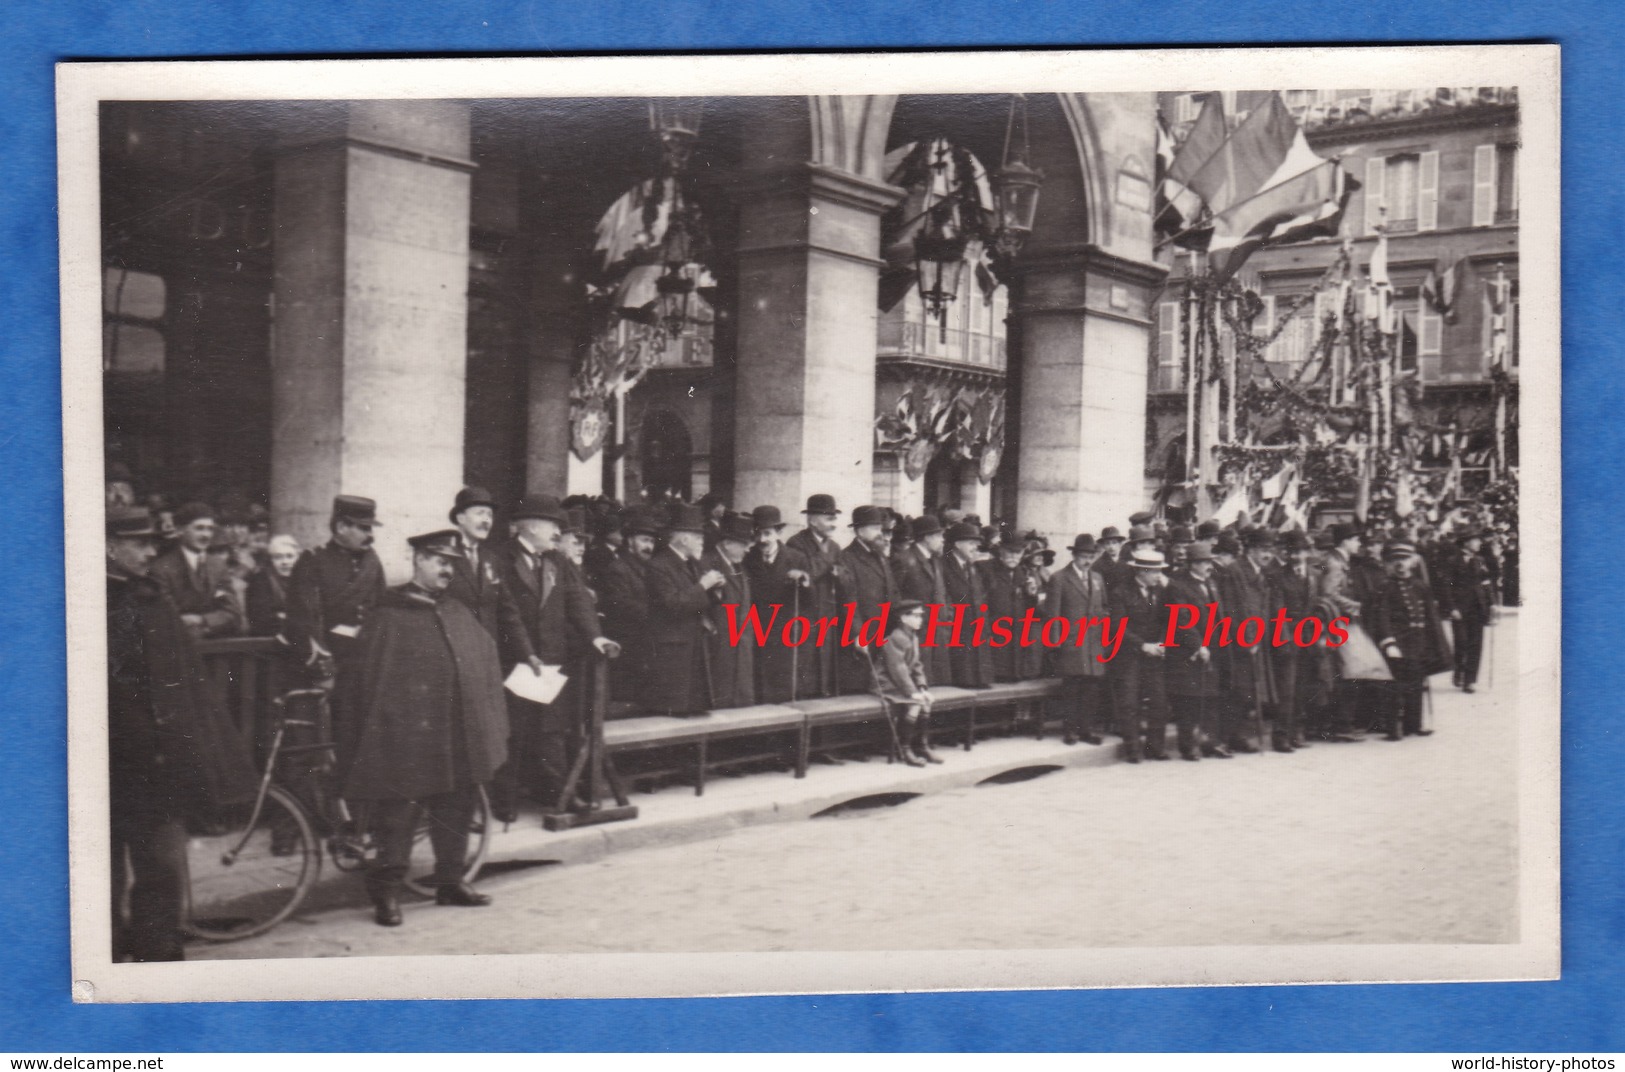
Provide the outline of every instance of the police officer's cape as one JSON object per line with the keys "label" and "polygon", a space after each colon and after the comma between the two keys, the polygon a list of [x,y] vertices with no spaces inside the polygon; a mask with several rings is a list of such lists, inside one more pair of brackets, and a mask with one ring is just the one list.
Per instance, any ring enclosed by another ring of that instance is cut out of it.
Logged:
{"label": "police officer's cape", "polygon": [[467,606],[453,598],[435,598],[408,584],[388,590],[371,611],[361,633],[358,672],[340,683],[336,733],[340,747],[340,772],[343,796],[353,799],[418,799],[489,781],[506,756],[508,725],[497,645]]}

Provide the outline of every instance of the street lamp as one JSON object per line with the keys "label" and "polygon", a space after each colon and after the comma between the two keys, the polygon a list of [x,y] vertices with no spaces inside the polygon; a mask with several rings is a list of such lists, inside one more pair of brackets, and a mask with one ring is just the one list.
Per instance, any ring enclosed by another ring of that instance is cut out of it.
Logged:
{"label": "street lamp", "polygon": [[916,270],[919,292],[928,316],[936,318],[939,322],[942,341],[946,341],[947,310],[958,295],[972,240],[952,227],[946,215],[934,213],[929,221],[915,236],[914,243]]}
{"label": "street lamp", "polygon": [[668,170],[672,173],[681,172],[685,168],[694,145],[699,136],[704,107],[704,97],[665,97],[652,99],[649,104],[650,126],[660,141]]}
{"label": "street lamp", "polygon": [[[1039,192],[1044,178],[1042,172],[1031,167],[1027,162],[1030,152],[1027,109],[1024,94],[1014,94],[1011,99],[1001,168],[991,179],[996,206],[993,245],[998,256],[1005,259],[1014,258],[1033,230]],[[1020,146],[1012,151],[1018,108],[1020,113],[1021,139]]]}

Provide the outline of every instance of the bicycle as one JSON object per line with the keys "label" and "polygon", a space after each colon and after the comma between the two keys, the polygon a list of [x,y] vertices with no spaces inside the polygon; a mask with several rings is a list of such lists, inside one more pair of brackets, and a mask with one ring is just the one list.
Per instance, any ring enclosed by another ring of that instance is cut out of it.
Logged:
{"label": "bicycle", "polygon": [[[334,784],[336,761],[335,743],[325,737],[329,725],[327,689],[293,689],[274,699],[271,738],[255,799],[245,820],[219,832],[210,831],[188,837],[189,896],[184,931],[206,941],[231,942],[266,933],[293,915],[317,886],[323,864],[324,848],[340,872],[361,871],[375,855],[364,818],[353,815]],[[479,788],[464,881],[474,882],[488,854],[493,821],[489,800],[483,787]],[[433,865],[427,819],[419,817],[406,887],[424,897],[434,891],[424,880]],[[320,739],[307,743],[289,743],[289,731],[306,731]],[[290,705],[313,708],[312,717],[290,717]]]}

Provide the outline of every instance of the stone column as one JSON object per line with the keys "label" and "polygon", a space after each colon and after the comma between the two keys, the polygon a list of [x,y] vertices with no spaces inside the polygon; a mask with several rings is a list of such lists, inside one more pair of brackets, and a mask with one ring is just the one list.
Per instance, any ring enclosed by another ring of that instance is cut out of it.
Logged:
{"label": "stone column", "polygon": [[903,195],[901,190],[839,170],[806,163],[795,170],[746,180],[740,188],[737,393],[733,503],[742,510],[768,504],[780,506],[792,524],[811,493],[831,493],[848,518],[854,506],[871,501],[874,433],[876,329],[880,214]]}
{"label": "stone column", "polygon": [[317,106],[281,143],[275,182],[272,504],[275,526],[310,546],[327,540],[331,497],[341,492],[377,498],[382,520],[377,547],[393,580],[404,579],[410,565],[404,537],[443,525],[463,469],[470,177],[468,108],[456,102],[377,102]]}
{"label": "stone column", "polygon": [[[530,253],[527,358],[529,365],[526,448],[526,491],[561,496],[576,490],[595,495],[602,491],[602,452],[583,464],[571,454],[570,395],[573,367],[583,313],[584,285],[577,275],[569,237],[581,223],[571,214],[580,210],[564,202],[557,190],[558,177],[543,172],[530,176],[522,212]],[[588,475],[580,488],[572,475],[578,468]]]}
{"label": "stone column", "polygon": [[1128,515],[1144,507],[1144,439],[1151,296],[1166,270],[1089,247],[1051,253],[1022,266],[1021,300],[1012,313],[1019,321],[1022,394],[1018,464],[1017,521],[1022,530],[1033,528],[1065,546],[1077,532],[1097,532],[1106,525],[1125,526]]}

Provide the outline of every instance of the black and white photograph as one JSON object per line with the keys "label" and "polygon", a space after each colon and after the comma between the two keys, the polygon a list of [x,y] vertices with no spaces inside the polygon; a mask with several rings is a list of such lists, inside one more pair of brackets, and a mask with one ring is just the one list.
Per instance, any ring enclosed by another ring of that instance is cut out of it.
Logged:
{"label": "black and white photograph", "polygon": [[59,67],[74,974],[82,1001],[596,996],[1554,978],[1558,972],[1559,444],[1557,49],[1487,47],[86,64]]}

